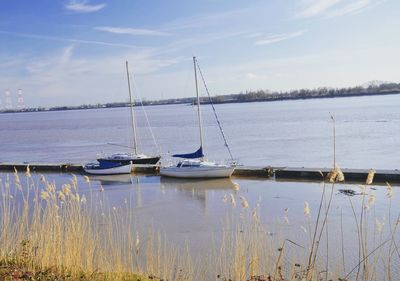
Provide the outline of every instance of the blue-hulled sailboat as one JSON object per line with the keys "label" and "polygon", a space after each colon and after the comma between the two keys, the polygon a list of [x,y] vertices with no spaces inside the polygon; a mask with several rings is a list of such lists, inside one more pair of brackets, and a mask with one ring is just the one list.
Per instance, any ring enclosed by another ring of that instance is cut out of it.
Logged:
{"label": "blue-hulled sailboat", "polygon": [[197,64],[196,59],[197,58],[193,57],[194,69],[195,83],[197,103],[197,108],[199,128],[200,146],[198,150],[192,153],[182,154],[176,154],[172,155],[173,157],[184,158],[175,166],[160,167],[160,174],[164,176],[180,178],[227,178],[231,176],[234,170],[234,165],[229,165],[219,164],[205,160],[205,157],[203,151],[203,134],[201,114],[200,105],[200,101],[198,89],[197,76]]}
{"label": "blue-hulled sailboat", "polygon": [[137,138],[136,129],[136,123],[134,111],[134,107],[131,90],[129,70],[128,65],[128,61],[126,61],[126,68],[128,87],[130,102],[131,124],[132,131],[133,135],[133,146],[131,152],[125,152],[115,153],[107,156],[101,157],[97,159],[98,163],[90,163],[83,166],[84,172],[92,174],[103,174],[107,175],[114,174],[126,174],[131,173],[132,168],[136,166],[156,165],[159,161],[161,157],[157,155],[155,156],[149,156],[138,152]]}

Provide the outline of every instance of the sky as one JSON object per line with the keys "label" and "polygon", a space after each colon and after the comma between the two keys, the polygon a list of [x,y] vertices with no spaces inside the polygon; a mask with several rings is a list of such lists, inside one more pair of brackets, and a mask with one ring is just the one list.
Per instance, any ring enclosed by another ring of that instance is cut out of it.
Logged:
{"label": "sky", "polygon": [[394,0],[191,0],[184,1],[172,0],[38,0],[34,1],[18,0],[0,0],[0,98],[4,105],[4,93],[8,90],[12,95],[15,105],[17,89],[22,89],[26,107],[92,104],[124,101],[128,101],[125,61],[128,61],[133,81],[133,92],[137,99],[152,100],[195,96],[192,57],[196,56],[212,95],[232,94],[259,89],[281,91],[303,88],[358,86],[374,79],[400,83],[400,1]]}

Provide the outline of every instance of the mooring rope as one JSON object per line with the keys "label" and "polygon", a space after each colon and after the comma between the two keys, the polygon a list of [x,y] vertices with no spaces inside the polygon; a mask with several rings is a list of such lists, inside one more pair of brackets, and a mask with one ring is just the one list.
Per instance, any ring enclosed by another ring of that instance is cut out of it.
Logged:
{"label": "mooring rope", "polygon": [[224,132],[222,126],[220,122],[215,108],[209,91],[199,64],[196,58],[196,64],[198,69],[203,83],[209,99],[209,101],[211,105],[218,125],[222,136],[225,143],[225,146],[227,149],[232,161],[234,161],[234,159],[229,146]]}

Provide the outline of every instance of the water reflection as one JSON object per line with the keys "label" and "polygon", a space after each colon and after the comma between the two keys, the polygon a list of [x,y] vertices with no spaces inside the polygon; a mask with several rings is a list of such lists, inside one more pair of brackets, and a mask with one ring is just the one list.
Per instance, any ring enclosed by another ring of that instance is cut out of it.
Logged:
{"label": "water reflection", "polygon": [[[132,184],[135,182],[134,177],[130,174],[123,174],[119,175],[90,175],[89,178],[92,181],[96,181],[100,183],[101,185],[105,186],[124,185],[128,184]],[[138,177],[135,178],[138,179]]]}
{"label": "water reflection", "polygon": [[182,179],[178,178],[160,177],[160,184],[166,188],[176,187],[183,190],[191,190],[195,189],[199,191],[215,190],[230,189],[235,189],[238,184],[234,182],[229,178],[211,179]]}
{"label": "water reflection", "polygon": [[230,190],[238,190],[240,186],[229,178],[213,179],[183,179],[175,178],[161,177],[160,182],[161,188],[166,189],[172,189],[178,191],[186,197],[193,199],[201,203],[205,212],[207,209],[207,199],[209,194],[215,191]]}

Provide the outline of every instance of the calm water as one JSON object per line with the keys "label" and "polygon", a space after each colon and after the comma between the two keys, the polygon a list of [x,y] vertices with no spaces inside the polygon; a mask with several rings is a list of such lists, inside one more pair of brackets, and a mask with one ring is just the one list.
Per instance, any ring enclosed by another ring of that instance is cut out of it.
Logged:
{"label": "calm water", "polygon": [[[233,104],[217,105],[217,110],[234,156],[244,165],[265,166],[263,165],[283,166],[330,167],[333,159],[332,146],[332,124],[329,113],[336,117],[337,155],[337,162],[341,167],[354,168],[399,168],[400,150],[400,95],[394,96],[345,98],[261,103]],[[129,122],[129,110],[125,108],[14,114],[0,114],[0,121],[0,162],[36,161],[55,162],[83,162],[94,159],[101,152],[108,153],[125,149],[107,143],[129,145],[132,138]],[[159,148],[163,156],[179,152],[190,152],[196,150],[199,144],[195,108],[188,105],[146,107],[146,111]],[[203,113],[205,128],[205,152],[208,158],[216,160],[223,160],[229,157],[209,106],[203,106]],[[138,109],[139,139],[142,151],[148,153],[157,152],[142,111]]]}
{"label": "calm water", "polygon": [[[234,155],[244,165],[304,166],[309,167],[332,166],[332,125],[329,112],[336,116],[337,148],[337,161],[341,167],[370,168],[399,168],[400,118],[400,96],[385,96],[318,100],[218,105],[217,109]],[[278,233],[301,244],[308,240],[308,234],[301,229],[314,222],[322,191],[321,183],[299,182],[279,182],[261,179],[244,179],[196,181],[169,179],[152,176],[125,175],[121,176],[92,176],[90,186],[79,177],[80,192],[88,194],[99,194],[100,184],[105,188],[104,195],[111,206],[121,210],[128,204],[128,212],[133,213],[138,227],[143,233],[150,227],[167,235],[170,241],[180,246],[185,239],[189,241],[193,253],[200,254],[207,250],[211,239],[220,237],[226,218],[239,222],[242,213],[250,213],[258,203],[262,226],[273,235]],[[119,147],[107,145],[108,142],[128,145],[131,138],[129,127],[129,110],[124,108],[95,110],[15,114],[0,114],[1,139],[0,161],[8,162],[29,161],[62,162],[83,162],[94,159],[99,152],[121,151]],[[194,151],[198,145],[195,109],[190,105],[146,107],[147,113],[162,154]],[[350,200],[358,214],[361,209],[361,196],[349,197],[340,193],[338,189],[351,189],[359,193],[360,189],[357,185],[337,185],[334,190],[329,223],[332,243],[331,256],[337,255],[340,235],[340,221],[343,220],[347,259],[356,260],[358,251],[353,213]],[[376,195],[376,201],[370,211],[372,228],[376,219],[385,224],[383,233],[387,233],[389,222],[395,221],[399,212],[400,198],[398,187],[394,187],[391,203],[391,219],[389,215],[389,202],[386,186],[372,186],[367,193]],[[206,135],[205,151],[209,158],[218,160],[228,158],[210,110],[205,107],[203,111]],[[138,111],[141,147],[144,152],[157,152],[150,133],[147,128],[143,112]],[[48,179],[55,180],[58,186],[69,181],[72,176],[67,174],[47,174]],[[312,215],[311,220],[304,217],[303,210],[305,200],[309,203]],[[245,210],[240,206],[240,195],[249,201],[249,208]],[[230,193],[238,201],[234,208],[229,202]],[[223,201],[228,196],[228,202]]]}

